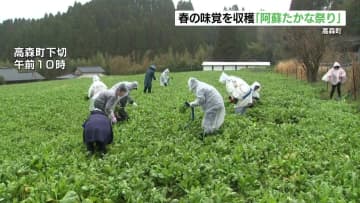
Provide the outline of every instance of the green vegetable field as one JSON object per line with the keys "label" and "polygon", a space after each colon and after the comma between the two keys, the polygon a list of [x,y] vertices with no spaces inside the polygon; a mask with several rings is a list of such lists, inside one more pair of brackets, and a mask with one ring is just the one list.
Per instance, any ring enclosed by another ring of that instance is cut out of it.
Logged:
{"label": "green vegetable field", "polygon": [[[262,101],[243,116],[233,114],[233,107],[228,104],[224,85],[218,82],[220,72],[206,72],[172,73],[173,80],[168,88],[160,87],[157,79],[153,84],[153,94],[142,94],[143,75],[102,77],[102,79],[109,87],[121,80],[139,80],[140,89],[131,93],[139,107],[127,106],[130,122],[118,124],[114,127],[114,143],[108,146],[109,150],[104,159],[94,156],[89,159],[86,155],[86,149],[82,141],[82,124],[88,115],[88,101],[84,100],[92,79],[80,79],[0,86],[1,103],[0,114],[0,202],[58,202],[62,203],[85,202],[244,202],[359,202],[360,195],[360,117],[353,106],[344,101],[324,100],[319,97],[320,87],[311,85],[267,71],[249,71],[227,72],[242,78],[251,83],[256,80],[262,84],[261,97]],[[224,97],[227,114],[219,135],[207,137],[202,141],[196,137],[201,131],[202,112],[198,107],[195,112],[195,121],[186,127],[190,119],[190,112],[180,113],[179,109],[185,101],[192,101],[194,97],[187,87],[187,80],[191,75],[215,86]]]}

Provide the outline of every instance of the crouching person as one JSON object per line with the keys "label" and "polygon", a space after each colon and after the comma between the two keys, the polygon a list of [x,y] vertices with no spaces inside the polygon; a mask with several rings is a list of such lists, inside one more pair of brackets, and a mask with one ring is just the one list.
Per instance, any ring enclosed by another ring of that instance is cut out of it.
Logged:
{"label": "crouching person", "polygon": [[111,89],[115,90],[116,89],[122,85],[124,85],[126,86],[128,90],[128,94],[120,99],[115,108],[115,116],[118,122],[121,121],[127,121],[129,118],[129,116],[125,109],[128,103],[134,106],[137,106],[136,102],[134,100],[130,95],[130,92],[133,90],[137,90],[138,86],[138,82],[136,81],[130,82],[124,81],[126,82],[120,82],[114,85]]}
{"label": "crouching person", "polygon": [[114,112],[116,105],[122,98],[127,97],[128,93],[128,90],[125,84],[120,84],[119,86],[114,89],[112,89],[101,92],[93,97],[93,107],[91,111],[95,110],[99,110],[105,113],[108,118],[114,123],[118,122],[117,121]]}
{"label": "crouching person", "polygon": [[83,125],[83,138],[84,142],[87,146],[89,152],[89,156],[93,154],[95,150],[95,145],[99,150],[102,156],[106,153],[106,145],[111,143],[113,138],[112,126],[112,122],[116,124],[116,119],[114,114],[114,110],[116,103],[128,94],[128,90],[125,85],[121,85],[114,90],[109,90],[103,91],[93,96],[94,103],[89,117]]}
{"label": "crouching person", "polygon": [[83,140],[87,147],[89,157],[95,153],[95,148],[97,148],[101,155],[102,156],[107,153],[106,149],[106,145],[111,144],[113,140],[113,133],[111,121],[110,121],[105,113],[100,110],[92,110],[89,117],[83,125]]}
{"label": "crouching person", "polygon": [[234,103],[235,112],[236,114],[240,114],[241,115],[245,114],[247,108],[251,106],[253,103],[253,91],[251,88],[245,81],[238,77],[232,76],[227,75],[226,73],[222,73],[220,77],[219,82],[226,85],[226,91],[228,92],[229,96],[230,103]]}
{"label": "crouching person", "polygon": [[188,81],[188,86],[190,91],[194,93],[196,97],[195,101],[191,102],[185,102],[190,107],[201,106],[203,111],[204,111],[204,115],[202,123],[202,127],[204,131],[201,136],[217,133],[215,132],[220,128],[224,121],[225,113],[225,109],[223,99],[219,92],[212,86],[208,84],[191,77]]}
{"label": "crouching person", "polygon": [[260,83],[256,81],[257,82],[254,82],[251,86],[251,90],[252,88],[253,92],[252,96],[253,102],[249,107],[253,107],[255,104],[260,102],[260,91],[261,87]]}
{"label": "crouching person", "polygon": [[100,80],[99,76],[95,75],[94,77],[93,75],[93,82],[90,87],[88,91],[88,94],[87,99],[91,99],[92,97],[100,92],[107,90],[107,86]]}

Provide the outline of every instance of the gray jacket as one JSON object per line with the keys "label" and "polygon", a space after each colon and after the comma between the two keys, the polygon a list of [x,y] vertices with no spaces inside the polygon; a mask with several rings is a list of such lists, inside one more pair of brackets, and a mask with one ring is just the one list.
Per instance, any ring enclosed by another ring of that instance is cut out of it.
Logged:
{"label": "gray jacket", "polygon": [[94,103],[94,107],[101,110],[106,113],[107,116],[110,116],[113,111],[115,107],[116,103],[118,103],[121,98],[115,95],[115,91],[113,90],[108,90],[101,92],[98,97],[95,98]]}
{"label": "gray jacket", "polygon": [[123,97],[119,100],[119,103],[121,107],[125,107],[127,103],[132,104],[135,102],[133,98],[130,96],[130,92],[134,89],[137,89],[138,87],[138,82],[136,81],[131,82],[125,81],[121,82],[120,82],[114,85],[113,85],[111,89],[113,90],[117,89],[120,85],[124,84],[127,88],[129,91],[128,95]]}

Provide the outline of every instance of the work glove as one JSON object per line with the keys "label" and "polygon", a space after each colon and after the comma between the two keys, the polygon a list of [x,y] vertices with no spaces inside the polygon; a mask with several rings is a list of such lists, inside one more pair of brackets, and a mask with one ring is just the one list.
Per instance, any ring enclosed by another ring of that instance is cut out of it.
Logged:
{"label": "work glove", "polygon": [[115,124],[117,121],[116,117],[112,117],[111,120],[112,124]]}
{"label": "work glove", "polygon": [[236,98],[232,98],[234,97],[229,96],[230,103],[236,104],[238,101],[238,99]]}
{"label": "work glove", "polygon": [[190,103],[186,101],[185,104],[186,107],[191,107]]}
{"label": "work glove", "polygon": [[115,124],[117,121],[115,114],[112,112],[110,116],[112,124]]}

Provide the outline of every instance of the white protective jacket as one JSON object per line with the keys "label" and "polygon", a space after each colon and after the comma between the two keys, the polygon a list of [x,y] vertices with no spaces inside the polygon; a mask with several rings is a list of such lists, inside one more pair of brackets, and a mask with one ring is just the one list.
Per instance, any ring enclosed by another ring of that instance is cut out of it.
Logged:
{"label": "white protective jacket", "polygon": [[238,99],[238,102],[235,104],[235,108],[244,107],[246,107],[253,102],[252,97],[253,97],[253,93],[252,89],[245,81],[238,77],[232,76],[230,76],[223,72],[220,77],[219,82],[226,85],[226,91],[228,92],[229,96],[231,96],[234,98]]}
{"label": "white protective jacket", "polygon": [[[335,62],[332,68],[328,70],[328,71],[322,78],[322,80],[326,82],[330,82],[333,85],[335,85],[339,83],[344,83],[346,80],[346,73],[345,71],[341,66],[340,63],[336,62]],[[341,68],[336,69],[333,67],[336,67],[337,66]]]}
{"label": "white protective jacket", "polygon": [[221,95],[214,87],[210,85],[200,81],[195,78],[190,78],[188,81],[188,86],[190,90],[194,93],[196,97],[195,101],[189,103],[193,107],[197,106],[201,106],[205,114],[203,118],[202,125],[205,134],[212,133],[220,128],[224,121],[225,113],[224,101]]}
{"label": "white protective jacket", "polygon": [[160,79],[160,86],[164,86],[166,85],[164,84],[169,85],[170,77],[170,73],[169,69],[165,69],[161,74]]}
{"label": "white protective jacket", "polygon": [[96,74],[94,77],[93,75],[93,82],[90,87],[88,91],[88,98],[90,99],[96,94],[107,89],[107,87],[100,79]]}

